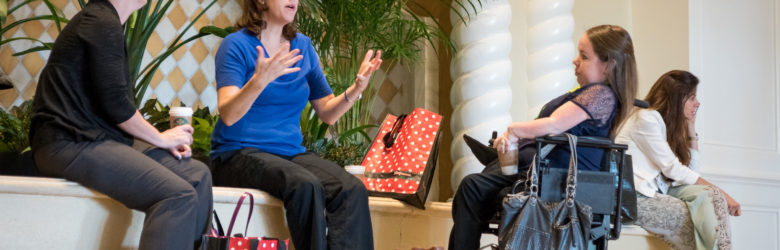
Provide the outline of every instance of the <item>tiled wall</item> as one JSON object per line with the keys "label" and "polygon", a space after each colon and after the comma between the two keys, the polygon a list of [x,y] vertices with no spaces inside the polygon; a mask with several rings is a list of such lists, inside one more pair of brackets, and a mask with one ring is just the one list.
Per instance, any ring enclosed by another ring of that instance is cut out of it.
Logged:
{"label": "tiled wall", "polygon": [[[188,106],[208,106],[212,111],[216,111],[217,99],[214,75],[214,56],[221,40],[214,36],[208,36],[192,42],[178,50],[164,62],[154,76],[144,99],[157,98],[164,104],[176,104],[180,102]],[[15,89],[0,91],[0,108],[7,109],[31,98],[34,94],[39,74],[49,55],[48,51],[31,53],[21,57],[15,57],[11,54],[31,48],[35,44],[25,41],[17,41],[0,47],[0,70],[7,73],[14,83]],[[163,51],[170,43],[210,1],[204,0],[180,0],[174,2],[166,16],[160,23],[148,42],[143,65]],[[374,108],[373,116],[380,120],[389,111],[395,113],[410,111],[409,103],[402,100],[401,92],[412,94],[412,89],[405,91],[402,83],[412,81],[415,75],[424,77],[424,74],[412,74],[404,67],[395,67],[388,72],[388,77],[380,87],[380,93]],[[205,25],[214,25],[218,27],[225,27],[233,25],[242,12],[239,0],[219,0],[217,4],[209,9],[188,32],[186,38]],[[27,23],[5,34],[4,40],[11,37],[33,37],[49,43],[58,35],[55,25],[49,21]],[[40,1],[35,1],[18,10],[8,17],[7,23],[36,15],[48,14],[48,8]],[[70,18],[79,11],[77,0],[52,0],[56,5],[63,9],[64,14]],[[23,0],[13,0],[7,5],[15,6]]]}

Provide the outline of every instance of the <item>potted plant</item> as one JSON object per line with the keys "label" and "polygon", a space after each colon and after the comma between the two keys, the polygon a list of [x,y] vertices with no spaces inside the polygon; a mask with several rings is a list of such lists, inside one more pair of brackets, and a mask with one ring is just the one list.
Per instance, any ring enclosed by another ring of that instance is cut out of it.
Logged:
{"label": "potted plant", "polygon": [[[194,128],[193,137],[193,142],[191,146],[192,152],[192,157],[207,164],[210,162],[209,155],[211,148],[211,135],[219,115],[213,115],[208,107],[203,108],[197,108],[193,113],[191,126]],[[148,99],[145,103],[139,110],[144,117],[159,131],[164,131],[170,129],[169,116],[170,106],[161,104],[157,99]]]}
{"label": "potted plant", "polygon": [[[302,0],[300,10],[295,21],[300,32],[310,37],[322,64],[328,81],[335,93],[342,93],[353,83],[364,54],[368,49],[383,50],[383,69],[389,69],[400,62],[412,65],[419,62],[423,45],[420,41],[430,43],[437,53],[444,52],[437,49],[436,42],[441,41],[445,46],[444,50],[450,52],[454,50],[454,45],[435,19],[430,23],[408,7],[413,6],[430,16],[430,11],[413,1],[405,0]],[[384,81],[383,77],[374,76],[368,90],[363,92],[363,98],[357,101],[351,109],[345,113],[337,123],[330,127],[319,120],[310,108],[305,109],[301,116],[301,126],[304,137],[304,146],[343,166],[349,164],[359,164],[371,140],[366,130],[377,125],[370,124],[371,112],[380,84]],[[481,4],[481,0],[462,0],[445,1],[441,0],[441,4],[451,7],[462,20],[468,17],[470,10]]]}
{"label": "potted plant", "polygon": [[32,111],[32,101],[28,100],[20,105],[11,109],[10,112],[0,111],[0,160],[3,164],[0,168],[0,174],[7,175],[19,175],[32,176],[37,175],[37,171],[34,166],[30,150],[28,134],[30,126],[30,118]]}
{"label": "potted plant", "polygon": [[[186,38],[184,36],[189,30],[218,0],[213,0],[194,17],[168,47],[146,64],[142,65],[143,54],[146,50],[146,43],[170,7],[176,1],[172,0],[162,0],[160,1],[150,1],[143,7],[132,14],[125,24],[125,42],[128,55],[130,80],[135,83],[134,92],[137,107],[139,106],[155,72],[164,60],[174,53],[175,51],[188,43],[205,36],[212,35],[223,37],[233,31],[233,27],[221,28],[210,25],[202,27],[197,33]],[[51,14],[35,16],[19,20],[7,25],[5,16],[0,16],[0,46],[10,42],[24,40],[31,41],[41,44],[23,51],[14,53],[13,56],[21,56],[28,53],[52,49],[53,42],[44,42],[35,38],[25,37],[18,37],[2,40],[2,35],[13,28],[27,22],[42,20],[52,20],[60,32],[64,23],[70,21],[58,7],[48,0],[42,0],[49,10]],[[11,14],[19,8],[37,0],[27,0],[7,10],[7,14]],[[86,0],[78,0],[79,7],[83,8],[86,4]]]}
{"label": "potted plant", "polygon": [[[204,26],[195,34],[185,38],[187,32],[218,0],[213,0],[193,18],[171,44],[145,65],[142,65],[142,58],[146,48],[147,41],[169,8],[176,1],[170,0],[149,1],[144,7],[132,14],[125,26],[125,36],[129,62],[129,68],[131,79],[135,84],[134,91],[136,102],[139,106],[155,72],[163,61],[175,51],[188,43],[207,35],[225,36],[234,30],[232,27],[222,28],[211,26]],[[32,162],[29,156],[29,144],[27,136],[29,129],[29,116],[31,112],[31,101],[27,101],[23,105],[13,108],[10,114],[0,110],[0,153],[3,163],[12,162],[32,166]],[[52,49],[53,43],[27,37],[15,37],[3,40],[3,34],[24,23],[33,21],[46,20],[53,20],[59,32],[69,20],[58,7],[48,0],[41,0],[51,12],[45,15],[40,15],[18,20],[6,25],[7,15],[37,0],[26,0],[8,9],[4,1],[0,3],[0,46],[15,41],[31,41],[38,44],[29,49],[14,53],[13,56],[21,56],[29,53]],[[210,134],[216,119],[208,110],[199,109],[194,115],[195,139],[193,146],[193,153],[202,160],[207,159],[210,140]],[[156,113],[148,116],[151,122],[159,126],[167,126],[167,106],[166,110],[156,110],[164,113],[166,123],[154,122],[162,116]],[[78,0],[79,7],[83,8],[86,4],[86,0]],[[8,168],[2,168],[2,173],[8,172]],[[154,100],[153,104],[160,105]]]}

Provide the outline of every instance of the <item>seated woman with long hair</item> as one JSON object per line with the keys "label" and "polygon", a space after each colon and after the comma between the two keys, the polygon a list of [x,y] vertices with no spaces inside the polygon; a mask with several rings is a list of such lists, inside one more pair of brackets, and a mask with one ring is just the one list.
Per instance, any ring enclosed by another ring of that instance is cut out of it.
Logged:
{"label": "seated woman with long hair", "polygon": [[[627,31],[620,27],[612,25],[602,25],[591,28],[580,38],[578,46],[579,54],[573,60],[579,88],[552,100],[543,107],[537,120],[511,123],[505,133],[495,141],[494,145],[500,152],[506,152],[510,144],[517,144],[519,149],[518,162],[522,174],[531,161],[537,150],[533,138],[549,134],[566,132],[579,136],[595,136],[608,137],[614,125],[620,123],[628,114],[635,98],[637,85],[636,66],[632,41]],[[479,247],[480,234],[497,210],[497,200],[501,190],[511,185],[521,176],[516,175],[503,175],[497,165],[489,165],[480,173],[466,176],[461,182],[454,198],[452,211],[454,223],[449,242],[449,249],[475,249]],[[578,150],[579,169],[599,170],[603,153],[600,149],[582,148]],[[553,166],[567,166],[570,154],[568,147],[556,147],[548,156]]]}
{"label": "seated woman with long hair", "polygon": [[344,93],[334,96],[321,67],[318,56],[309,38],[297,32],[293,21],[299,7],[297,1],[267,0],[245,0],[242,15],[237,24],[240,30],[227,36],[221,43],[215,58],[218,107],[221,115],[212,135],[212,151],[214,184],[219,185],[260,189],[283,201],[291,237],[296,249],[373,249],[373,236],[366,188],[360,180],[345,171],[342,167],[311,152],[306,152],[302,144],[302,135],[299,122],[301,113],[306,104],[310,103],[320,120],[332,125],[353,105],[367,87],[371,74],[381,66],[381,50],[374,55],[373,49],[367,52],[353,83]]}
{"label": "seated woman with long hair", "polygon": [[694,75],[686,71],[674,70],[661,76],[651,89],[646,98],[651,108],[635,110],[620,129],[615,142],[629,145],[627,153],[633,156],[634,177],[638,198],[638,219],[636,223],[652,233],[657,234],[672,244],[675,249],[730,249],[730,234],[727,215],[739,216],[741,212],[740,205],[725,192],[701,177],[697,172],[699,167],[698,138],[695,128],[697,110],[700,104],[696,94],[699,81]]}

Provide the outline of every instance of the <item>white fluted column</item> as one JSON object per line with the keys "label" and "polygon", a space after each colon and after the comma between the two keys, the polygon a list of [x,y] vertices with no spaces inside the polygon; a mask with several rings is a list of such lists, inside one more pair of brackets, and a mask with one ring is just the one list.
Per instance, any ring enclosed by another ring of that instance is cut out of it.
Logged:
{"label": "white fluted column", "polygon": [[574,0],[529,0],[527,12],[528,30],[527,39],[528,59],[527,63],[528,83],[527,99],[529,110],[527,118],[531,119],[535,117],[546,102],[566,92],[576,85],[572,62],[576,52],[572,39],[574,28],[574,19],[572,13]]}
{"label": "white fluted column", "polygon": [[451,35],[453,41],[458,48],[458,53],[453,57],[451,67],[451,76],[454,81],[451,91],[451,103],[454,109],[451,119],[451,128],[453,135],[451,150],[451,157],[454,163],[451,181],[453,190],[457,190],[458,183],[468,174],[480,172],[484,167],[472,154],[462,139],[463,134],[467,134],[486,143],[494,130],[503,132],[511,121],[510,108],[512,101],[512,92],[510,85],[512,65],[509,56],[512,40],[509,30],[511,19],[511,9],[508,0],[486,0],[464,25],[459,16],[452,12],[450,17],[453,28]]}

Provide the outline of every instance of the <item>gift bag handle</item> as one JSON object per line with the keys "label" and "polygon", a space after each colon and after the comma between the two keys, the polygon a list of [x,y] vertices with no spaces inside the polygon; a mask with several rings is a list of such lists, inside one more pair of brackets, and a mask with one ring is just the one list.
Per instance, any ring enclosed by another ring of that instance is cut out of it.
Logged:
{"label": "gift bag handle", "polygon": [[235,208],[228,228],[227,234],[226,236],[230,237],[232,232],[233,226],[239,211],[246,196],[247,197],[248,196],[250,200],[250,203],[248,216],[245,229],[244,236],[245,237],[247,236],[248,228],[248,226],[250,222],[253,210],[254,205],[254,201],[253,196],[252,194],[248,192],[244,192],[240,198],[239,199]]}
{"label": "gift bag handle", "polygon": [[389,148],[392,147],[396,140],[400,132],[402,126],[406,117],[407,117],[407,114],[403,114],[399,116],[398,116],[393,125],[391,129],[383,138],[383,142],[385,146],[385,148]]}
{"label": "gift bag handle", "polygon": [[210,236],[215,237],[220,236],[224,236],[224,231],[220,221],[217,214],[215,210],[212,210],[213,217],[216,222],[216,229],[212,223],[211,229]]}

